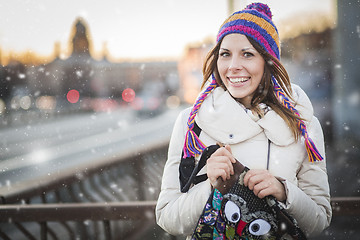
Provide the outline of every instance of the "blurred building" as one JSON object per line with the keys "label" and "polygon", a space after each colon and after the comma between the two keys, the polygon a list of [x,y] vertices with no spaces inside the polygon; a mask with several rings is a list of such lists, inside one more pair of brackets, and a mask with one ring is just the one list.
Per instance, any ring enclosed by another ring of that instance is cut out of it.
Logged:
{"label": "blurred building", "polygon": [[[76,20],[72,30],[71,43],[71,54],[66,60],[60,57],[59,45],[55,43],[55,57],[51,62],[44,64],[39,64],[27,65],[17,61],[10,61],[10,63],[0,69],[0,79],[1,83],[0,94],[0,98],[5,104],[7,110],[16,110],[21,108],[14,105],[14,101],[18,100],[27,95],[30,102],[29,108],[41,108],[49,110],[66,111],[70,109],[89,109],[93,108],[92,103],[97,101],[90,101],[96,99],[109,99],[116,100],[118,104],[124,103],[121,99],[123,90],[127,88],[133,89],[135,93],[141,95],[145,87],[149,88],[150,85],[162,86],[160,87],[152,88],[154,96],[161,97],[165,97],[176,93],[178,86],[178,81],[177,62],[173,61],[113,62],[109,61],[107,54],[100,60],[94,59],[91,54],[91,43],[88,28],[83,19],[80,18]],[[69,91],[76,90],[79,95],[79,99],[75,103],[71,103],[68,98]]]}
{"label": "blurred building", "polygon": [[335,124],[334,125],[336,141],[339,147],[342,151],[353,152],[358,158],[360,155],[360,123],[359,119],[360,115],[360,73],[359,69],[360,63],[360,2],[357,0],[347,0],[341,1],[337,1],[338,26],[333,39],[334,43],[335,74],[333,92],[334,90],[334,97],[333,99]]}
{"label": "blurred building", "polygon": [[327,143],[330,143],[333,137],[333,109],[331,100],[332,98],[332,86],[334,77],[333,44],[332,38],[333,38],[335,30],[331,28],[327,28],[319,32],[315,31],[304,33],[294,37],[286,39],[282,42],[281,55],[281,60],[288,72],[292,83],[294,83],[302,87],[309,97],[314,107],[314,114],[321,122],[325,135]]}
{"label": "blurred building", "polygon": [[194,103],[201,89],[201,85],[203,81],[203,76],[202,71],[204,62],[207,54],[215,44],[211,39],[208,39],[203,42],[199,43],[189,44],[186,48],[183,55],[179,61],[178,66],[179,75],[181,87],[181,91],[180,95],[184,101],[190,104]]}

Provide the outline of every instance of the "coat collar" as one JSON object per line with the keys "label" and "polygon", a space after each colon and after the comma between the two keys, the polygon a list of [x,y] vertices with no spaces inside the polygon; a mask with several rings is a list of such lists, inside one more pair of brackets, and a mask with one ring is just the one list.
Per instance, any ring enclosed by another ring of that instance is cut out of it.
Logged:
{"label": "coat collar", "polygon": [[[201,129],[207,133],[212,138],[222,143],[229,144],[236,144],[250,139],[263,132],[270,141],[281,146],[286,146],[294,142],[295,140],[286,122],[277,114],[271,110],[261,119],[251,113],[251,111],[245,109],[244,106],[235,101],[228,91],[226,91],[220,87],[217,87],[204,101],[197,114],[195,120]],[[293,97],[295,101],[294,104],[302,117],[307,120],[312,119],[313,111],[310,101],[306,95],[300,87],[293,85]]]}

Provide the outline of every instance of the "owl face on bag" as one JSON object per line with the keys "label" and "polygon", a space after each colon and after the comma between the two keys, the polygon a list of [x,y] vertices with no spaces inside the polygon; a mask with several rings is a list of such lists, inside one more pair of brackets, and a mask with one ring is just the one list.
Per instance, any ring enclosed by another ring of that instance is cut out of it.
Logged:
{"label": "owl face on bag", "polygon": [[[274,210],[258,198],[252,196],[253,192],[249,190],[241,197],[231,192],[234,190],[240,190],[232,188],[230,192],[224,195],[222,195],[216,188],[213,193],[212,201],[208,201],[205,207],[203,217],[199,219],[199,222],[192,239],[224,239],[247,240],[257,240],[262,239],[275,240],[277,235],[278,228]],[[238,184],[236,188],[244,187]]]}
{"label": "owl face on bag", "polygon": [[[229,193],[224,195],[221,208],[220,216],[224,219],[226,227],[224,233],[227,239],[275,239],[274,235],[278,228],[274,215],[267,211],[260,210],[261,206],[258,204],[250,207],[246,200],[239,196],[234,194]],[[272,211],[270,208],[267,210]]]}

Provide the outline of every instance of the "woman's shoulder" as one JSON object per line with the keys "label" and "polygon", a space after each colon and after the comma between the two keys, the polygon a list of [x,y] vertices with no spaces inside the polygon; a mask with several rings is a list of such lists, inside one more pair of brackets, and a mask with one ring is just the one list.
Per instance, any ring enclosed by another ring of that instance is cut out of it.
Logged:
{"label": "woman's shoulder", "polygon": [[187,121],[190,115],[192,108],[192,106],[188,106],[190,107],[187,107],[180,111],[178,115],[178,120],[181,120],[183,122]]}
{"label": "woman's shoulder", "polygon": [[305,119],[309,121],[313,118],[314,114],[314,112],[312,104],[309,98],[303,89],[299,86],[295,84],[291,84],[292,90],[292,97],[295,103],[294,104],[295,108],[299,111],[300,115]]}
{"label": "woman's shoulder", "polygon": [[187,107],[180,111],[175,122],[174,126],[174,130],[177,129],[182,129],[182,131],[185,131],[188,119],[190,115],[191,109],[193,108],[189,107]]}
{"label": "woman's shoulder", "polygon": [[306,93],[305,92],[299,85],[293,83],[291,84],[292,92],[292,96],[295,100],[302,99],[308,99],[310,101]]}

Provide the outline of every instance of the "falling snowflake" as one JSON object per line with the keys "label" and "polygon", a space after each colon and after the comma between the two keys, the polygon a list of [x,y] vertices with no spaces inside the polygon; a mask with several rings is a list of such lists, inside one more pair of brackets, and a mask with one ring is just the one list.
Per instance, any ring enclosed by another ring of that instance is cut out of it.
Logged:
{"label": "falling snowflake", "polygon": [[154,187],[150,187],[149,186],[148,191],[153,194],[154,192],[155,194],[155,188]]}
{"label": "falling snowflake", "polygon": [[23,73],[19,73],[18,76],[20,79],[25,79],[26,75]]}
{"label": "falling snowflake", "polygon": [[76,72],[77,77],[79,77],[79,78],[83,76],[83,72],[79,70],[77,71]]}

